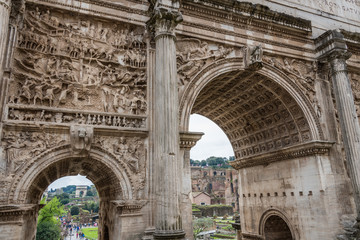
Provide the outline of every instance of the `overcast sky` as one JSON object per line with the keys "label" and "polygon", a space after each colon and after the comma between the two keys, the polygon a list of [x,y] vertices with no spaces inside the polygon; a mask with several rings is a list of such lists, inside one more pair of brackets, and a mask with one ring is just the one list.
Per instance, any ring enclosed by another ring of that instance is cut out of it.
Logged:
{"label": "overcast sky", "polygon": [[[191,151],[191,159],[198,160],[204,160],[210,156],[227,157],[234,155],[232,148],[228,139],[224,133],[215,123],[208,119],[200,115],[195,114],[190,117],[190,126],[189,130],[196,132],[204,132],[205,134],[201,139]],[[70,185],[92,185],[92,182],[85,177],[78,175],[79,176],[64,177],[57,180],[50,185],[49,189],[53,188],[54,189],[64,187]]]}

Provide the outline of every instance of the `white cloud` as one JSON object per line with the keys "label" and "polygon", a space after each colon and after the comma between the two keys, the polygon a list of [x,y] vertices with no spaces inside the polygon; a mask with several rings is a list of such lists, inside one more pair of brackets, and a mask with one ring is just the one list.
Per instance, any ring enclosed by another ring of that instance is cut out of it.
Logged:
{"label": "white cloud", "polygon": [[209,157],[212,156],[226,157],[233,156],[234,154],[232,147],[229,140],[223,131],[213,122],[207,118],[197,114],[192,114],[190,118],[189,130],[195,132],[202,132],[206,134],[203,136],[192,149],[190,153],[191,159],[198,160],[204,160]]}

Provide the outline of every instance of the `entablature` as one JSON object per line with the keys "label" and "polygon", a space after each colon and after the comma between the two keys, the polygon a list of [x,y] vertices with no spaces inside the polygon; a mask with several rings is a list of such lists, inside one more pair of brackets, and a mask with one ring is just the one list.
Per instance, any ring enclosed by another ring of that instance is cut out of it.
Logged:
{"label": "entablature", "polygon": [[330,149],[335,142],[319,141],[313,141],[309,142],[300,144],[279,150],[267,153],[249,157],[241,158],[235,160],[229,163],[233,168],[238,169],[246,168],[255,166],[264,165],[265,166],[275,162],[293,159],[310,156],[320,155],[324,155],[329,153]]}

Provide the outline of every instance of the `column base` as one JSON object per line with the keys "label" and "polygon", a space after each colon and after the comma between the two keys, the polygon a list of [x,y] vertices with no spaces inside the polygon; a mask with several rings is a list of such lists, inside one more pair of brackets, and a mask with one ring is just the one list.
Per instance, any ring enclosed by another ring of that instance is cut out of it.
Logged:
{"label": "column base", "polygon": [[153,240],[154,238],[153,233],[154,235],[155,229],[156,228],[149,228],[145,230],[144,235],[142,238],[142,240]]}
{"label": "column base", "polygon": [[153,233],[154,239],[171,240],[175,239],[173,240],[185,239],[185,232],[182,230],[176,230],[160,231],[156,230],[154,234]]}

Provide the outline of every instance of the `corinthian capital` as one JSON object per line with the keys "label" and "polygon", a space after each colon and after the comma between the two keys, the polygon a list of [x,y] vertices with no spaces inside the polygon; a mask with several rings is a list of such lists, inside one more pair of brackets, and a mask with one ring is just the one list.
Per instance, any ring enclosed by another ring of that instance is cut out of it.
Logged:
{"label": "corinthian capital", "polygon": [[151,30],[155,32],[155,38],[164,35],[170,35],[175,37],[175,29],[178,24],[183,21],[182,14],[176,9],[172,9],[165,6],[159,6],[157,3],[153,9],[151,18],[148,22],[148,25]]}
{"label": "corinthian capital", "polygon": [[327,59],[331,61],[331,60],[338,59],[345,60],[349,59],[352,55],[353,54],[347,51],[348,50],[338,49],[334,49],[327,55]]}

